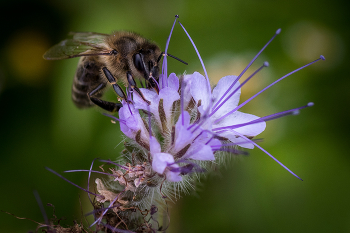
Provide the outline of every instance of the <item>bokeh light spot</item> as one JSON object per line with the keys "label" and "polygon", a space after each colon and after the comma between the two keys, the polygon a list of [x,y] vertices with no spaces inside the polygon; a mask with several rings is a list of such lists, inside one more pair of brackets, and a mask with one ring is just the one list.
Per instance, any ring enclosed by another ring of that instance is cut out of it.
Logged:
{"label": "bokeh light spot", "polygon": [[42,57],[42,56],[49,46],[48,44],[48,40],[45,35],[39,32],[34,30],[29,30],[28,29],[19,31],[12,35],[8,42],[7,49],[7,57],[13,73],[15,77],[19,79],[23,83],[35,85],[40,83],[43,81],[44,77],[48,70],[47,62]]}
{"label": "bokeh light spot", "polygon": [[341,62],[344,54],[344,45],[343,41],[339,35],[329,29],[319,25],[314,24],[310,22],[299,22],[290,27],[285,34],[283,41],[286,50],[288,54],[295,62],[300,63],[307,63],[318,58],[321,54],[325,56],[327,62],[320,62],[311,67],[314,69],[322,70],[332,68]]}

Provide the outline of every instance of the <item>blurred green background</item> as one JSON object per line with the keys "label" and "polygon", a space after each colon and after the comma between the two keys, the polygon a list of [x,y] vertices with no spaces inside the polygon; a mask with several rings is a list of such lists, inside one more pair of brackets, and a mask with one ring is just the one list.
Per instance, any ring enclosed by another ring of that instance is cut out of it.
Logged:
{"label": "blurred green background", "polygon": [[[42,222],[43,218],[33,195],[33,189],[38,191],[44,203],[52,203],[56,208],[56,215],[68,219],[61,223],[69,225],[75,219],[81,222],[80,197],[84,213],[91,210],[86,194],[44,169],[45,165],[59,172],[71,169],[88,169],[93,158],[115,159],[119,154],[121,137],[118,126],[114,125],[95,108],[83,111],[74,107],[71,98],[71,86],[78,59],[55,61],[44,61],[41,56],[49,47],[64,39],[69,31],[89,31],[107,33],[117,30],[130,30],[135,31],[156,42],[163,49],[176,13],[198,47],[213,83],[225,75],[237,75],[270,38],[279,27],[283,31],[261,55],[245,77],[251,73],[267,59],[271,66],[265,69],[243,89],[242,101],[285,74],[317,58],[322,54],[328,59],[297,73],[265,92],[246,106],[243,111],[261,116],[303,105],[311,101],[315,103],[314,107],[302,110],[300,115],[287,117],[267,123],[267,130],[259,136],[265,140],[259,144],[305,180],[299,181],[257,148],[249,152],[251,156],[234,159],[219,171],[214,172],[204,179],[197,192],[185,196],[174,204],[171,210],[171,224],[169,232],[350,232],[350,191],[349,122],[350,80],[348,74],[349,57],[348,42],[350,38],[348,4],[344,1],[309,0],[283,1],[238,1],[234,0],[218,1],[199,0],[193,1],[172,1],[156,0],[134,1],[53,0],[49,1],[2,1],[0,49],[0,138],[1,210]],[[168,69],[176,73],[199,71],[203,73],[193,48],[180,26],[176,25],[168,52],[188,62],[189,67],[170,59]],[[36,224],[27,220],[21,220],[1,212],[0,232],[25,232],[35,229]],[[77,173],[64,175],[79,185],[86,186],[87,174]],[[47,215],[52,217],[52,208],[46,207]],[[117,98],[112,93],[108,98],[113,101]]]}

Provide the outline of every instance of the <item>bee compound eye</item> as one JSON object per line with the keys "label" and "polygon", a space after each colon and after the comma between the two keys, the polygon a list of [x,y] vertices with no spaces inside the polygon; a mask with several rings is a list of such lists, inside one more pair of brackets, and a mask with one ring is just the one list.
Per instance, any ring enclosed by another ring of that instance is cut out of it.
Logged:
{"label": "bee compound eye", "polygon": [[138,53],[134,55],[134,65],[137,70],[142,73],[146,72],[145,71],[145,68],[142,57],[140,53]]}

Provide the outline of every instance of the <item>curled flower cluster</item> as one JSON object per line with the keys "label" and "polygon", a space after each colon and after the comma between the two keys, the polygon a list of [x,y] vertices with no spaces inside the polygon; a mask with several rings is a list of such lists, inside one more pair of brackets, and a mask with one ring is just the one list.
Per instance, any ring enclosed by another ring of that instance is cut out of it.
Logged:
{"label": "curled flower cluster", "polygon": [[[241,83],[238,81],[265,48],[281,31],[277,30],[274,36],[252,60],[239,76],[225,76],[212,88],[201,58],[191,38],[189,37],[196,51],[203,66],[205,76],[197,72],[190,74],[177,76],[174,72],[167,76],[167,61],[165,56],[163,62],[163,71],[158,80],[151,77],[158,87],[154,89],[140,88],[140,93],[134,92],[128,87],[127,98],[122,101],[122,106],[119,111],[119,117],[110,116],[114,122],[118,121],[125,138],[124,144],[125,148],[122,152],[122,158],[118,162],[104,161],[117,167],[110,169],[110,173],[88,170],[86,171],[99,173],[109,176],[109,180],[95,179],[98,194],[88,192],[97,196],[95,206],[99,206],[94,212],[97,225],[124,232],[122,229],[131,229],[141,232],[151,229],[154,231],[160,227],[152,225],[144,219],[148,214],[152,219],[157,207],[165,203],[167,199],[171,200],[194,185],[199,173],[210,169],[213,164],[217,164],[225,157],[247,153],[245,149],[251,149],[255,146],[262,150],[296,177],[301,179],[257,144],[253,138],[265,130],[267,121],[284,116],[298,113],[300,109],[314,105],[310,103],[304,106],[262,117],[240,112],[239,109],[261,93],[288,76],[320,59],[324,60],[324,56],[280,78],[244,102],[239,104],[241,87],[263,68],[268,66],[267,62]],[[187,32],[176,17],[172,30],[176,21],[182,26],[188,36]],[[166,54],[170,39],[171,33],[166,44]],[[109,207],[103,207],[104,202],[109,202]],[[101,219],[108,219],[104,224]],[[112,217],[117,220],[111,222]]]}

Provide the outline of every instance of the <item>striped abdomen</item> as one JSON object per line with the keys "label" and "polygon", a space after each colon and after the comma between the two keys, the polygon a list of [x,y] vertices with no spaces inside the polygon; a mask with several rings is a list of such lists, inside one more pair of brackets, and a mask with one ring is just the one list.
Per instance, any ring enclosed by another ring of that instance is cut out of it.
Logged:
{"label": "striped abdomen", "polygon": [[[90,107],[95,105],[90,101],[88,94],[100,84],[102,83],[106,84],[105,78],[101,77],[100,69],[102,68],[102,64],[97,61],[97,57],[91,57],[81,57],[78,65],[76,73],[74,78],[72,90],[72,99],[75,105],[79,108],[85,108]],[[100,91],[93,96],[99,98],[102,96],[103,92]]]}

